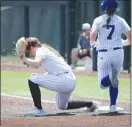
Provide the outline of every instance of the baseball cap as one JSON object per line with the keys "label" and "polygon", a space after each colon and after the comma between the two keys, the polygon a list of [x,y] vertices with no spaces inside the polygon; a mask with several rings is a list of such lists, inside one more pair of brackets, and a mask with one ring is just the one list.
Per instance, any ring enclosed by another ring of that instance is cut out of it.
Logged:
{"label": "baseball cap", "polygon": [[91,28],[90,24],[86,23],[85,23],[83,24],[82,25],[82,30],[86,30]]}

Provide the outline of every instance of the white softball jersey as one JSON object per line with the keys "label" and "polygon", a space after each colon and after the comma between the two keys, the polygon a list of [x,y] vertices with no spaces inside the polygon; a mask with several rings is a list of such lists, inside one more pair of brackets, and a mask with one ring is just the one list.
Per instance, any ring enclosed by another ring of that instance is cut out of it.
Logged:
{"label": "white softball jersey", "polygon": [[61,109],[65,109],[67,108],[67,104],[71,94],[75,88],[76,84],[76,78],[72,71],[70,67],[63,59],[63,58],[57,56],[51,51],[47,48],[43,47],[40,48],[39,47],[36,53],[36,57],[38,57],[42,58],[41,67],[43,69],[47,71],[49,73],[45,74],[32,74],[30,78],[28,79],[35,83],[39,85],[40,86],[52,91],[56,91],[57,92],[56,96],[56,100],[57,106]]}
{"label": "white softball jersey", "polygon": [[[124,53],[122,48],[123,48],[122,40],[121,36],[123,32],[124,34],[131,30],[130,28],[124,19],[116,15],[115,14],[111,16],[111,20],[109,24],[105,27],[103,29],[102,25],[106,24],[107,18],[108,20],[108,16],[107,13],[96,18],[93,23],[92,28],[94,28],[98,30],[98,37],[96,45],[97,43],[98,58],[97,62],[98,68],[98,75],[99,83],[101,88],[104,88],[101,83],[101,81],[104,77],[110,75],[108,74],[112,73],[112,82],[115,82],[113,81],[118,80],[118,75],[120,72],[121,68],[123,64],[124,57]],[[115,49],[116,47],[116,51]]]}
{"label": "white softball jersey", "polygon": [[97,45],[97,49],[110,49],[116,47],[123,47],[122,42],[121,36],[123,32],[124,34],[131,30],[130,28],[124,19],[114,14],[115,15],[111,16],[111,21],[107,27],[105,28],[102,27],[102,25],[106,24],[106,23],[108,16],[109,15],[105,14],[103,15],[98,17],[94,20],[92,28],[94,28],[98,29],[98,34]]}

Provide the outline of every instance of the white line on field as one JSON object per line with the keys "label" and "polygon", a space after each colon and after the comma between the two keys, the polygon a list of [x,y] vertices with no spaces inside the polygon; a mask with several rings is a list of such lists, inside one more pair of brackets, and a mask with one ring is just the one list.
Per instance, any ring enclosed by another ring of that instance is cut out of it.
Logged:
{"label": "white line on field", "polygon": [[[1,92],[1,96],[11,97],[12,98],[16,98],[28,100],[32,100],[32,98],[19,96],[14,95],[10,95],[2,93]],[[41,99],[42,102],[49,103],[57,103],[54,101],[42,100]]]}

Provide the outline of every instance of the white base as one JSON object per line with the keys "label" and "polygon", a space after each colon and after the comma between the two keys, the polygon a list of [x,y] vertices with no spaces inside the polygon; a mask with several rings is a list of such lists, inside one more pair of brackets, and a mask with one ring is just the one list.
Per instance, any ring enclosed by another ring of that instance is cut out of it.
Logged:
{"label": "white base", "polygon": [[[99,108],[98,106],[98,110],[97,108],[95,112],[98,113],[109,113],[110,112],[109,107],[110,106],[100,106]],[[120,107],[116,107],[116,111],[119,112],[124,112],[124,109]]]}

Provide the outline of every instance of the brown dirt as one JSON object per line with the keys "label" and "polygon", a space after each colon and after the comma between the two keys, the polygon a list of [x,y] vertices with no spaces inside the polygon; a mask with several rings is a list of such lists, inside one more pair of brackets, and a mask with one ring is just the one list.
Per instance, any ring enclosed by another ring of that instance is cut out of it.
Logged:
{"label": "brown dirt", "polygon": [[[60,110],[57,109],[55,104],[45,103],[43,103],[43,106],[45,110],[47,115],[44,117],[39,118],[33,117],[28,118],[23,116],[24,111],[32,107],[32,101],[21,99],[14,98],[3,96],[1,96],[1,125],[4,126],[12,125],[13,126],[17,125],[20,126],[29,126],[51,125],[67,125],[72,126],[70,125],[98,126],[109,126],[107,125],[118,126],[122,125],[125,126],[130,126],[131,122],[130,120],[131,116],[130,114],[124,114],[126,115],[121,114],[111,115],[110,114],[104,115],[98,115],[94,116],[90,113],[84,113],[77,110],[64,111]],[[38,72],[42,73],[43,72],[39,69],[35,69],[28,67],[22,65],[20,61],[1,61],[1,70],[9,71],[26,72]],[[91,75],[97,75],[96,72],[80,71],[75,71],[76,74]],[[130,112],[130,105],[128,104],[120,103],[120,106],[126,108],[124,109]],[[130,75],[126,74],[121,74],[120,77],[130,78]],[[102,101],[102,105],[108,105],[108,102],[106,101]],[[81,98],[81,100],[83,99],[85,98]]]}

